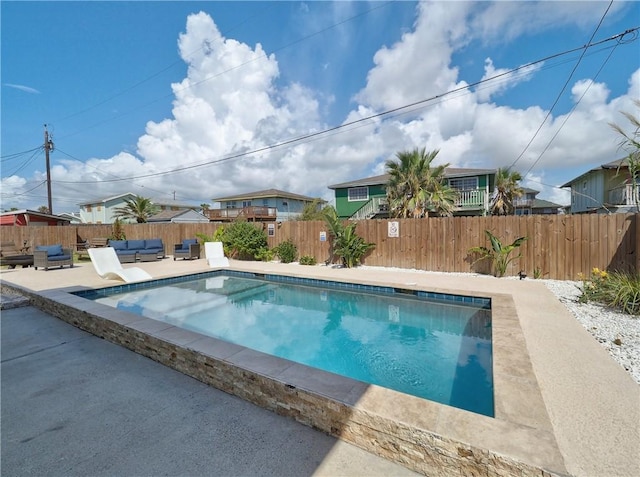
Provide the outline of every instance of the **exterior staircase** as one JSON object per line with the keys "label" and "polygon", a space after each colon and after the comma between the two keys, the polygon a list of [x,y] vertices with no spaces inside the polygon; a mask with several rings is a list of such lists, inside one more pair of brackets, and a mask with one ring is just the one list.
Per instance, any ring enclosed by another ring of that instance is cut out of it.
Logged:
{"label": "exterior staircase", "polygon": [[386,197],[373,197],[367,202],[359,209],[348,219],[353,220],[363,220],[370,219],[374,217],[378,214],[384,212],[388,212],[388,205]]}

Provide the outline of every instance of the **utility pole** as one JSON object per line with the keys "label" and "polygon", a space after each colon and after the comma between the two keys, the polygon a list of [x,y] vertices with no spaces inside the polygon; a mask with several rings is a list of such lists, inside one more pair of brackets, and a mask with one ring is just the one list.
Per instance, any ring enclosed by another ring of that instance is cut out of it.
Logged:
{"label": "utility pole", "polygon": [[52,202],[51,184],[50,165],[50,151],[53,151],[54,147],[53,141],[49,137],[47,126],[48,125],[44,124],[44,146],[46,162],[47,188],[49,214],[53,215]]}

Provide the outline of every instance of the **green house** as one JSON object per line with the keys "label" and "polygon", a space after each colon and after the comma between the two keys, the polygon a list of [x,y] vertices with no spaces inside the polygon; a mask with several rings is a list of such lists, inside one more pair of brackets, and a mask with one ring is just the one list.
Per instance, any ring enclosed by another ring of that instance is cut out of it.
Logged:
{"label": "green house", "polygon": [[[386,185],[389,179],[388,173],[371,177],[329,186],[335,192],[335,205],[339,217],[345,219],[364,219],[388,217],[388,205],[386,199]],[[458,194],[455,204],[454,215],[463,216],[486,215],[489,210],[489,205],[495,182],[496,169],[479,169],[445,168],[445,178],[449,186],[457,190]]]}

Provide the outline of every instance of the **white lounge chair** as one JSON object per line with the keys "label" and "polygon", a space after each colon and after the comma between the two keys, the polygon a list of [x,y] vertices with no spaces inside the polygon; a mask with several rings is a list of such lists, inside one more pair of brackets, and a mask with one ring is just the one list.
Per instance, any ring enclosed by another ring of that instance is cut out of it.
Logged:
{"label": "white lounge chair", "polygon": [[101,248],[89,248],[88,253],[95,269],[99,276],[105,279],[120,279],[128,283],[151,279],[154,278],[141,268],[135,267],[124,269],[121,264],[113,248],[111,247],[105,247]]}
{"label": "white lounge chair", "polygon": [[223,245],[222,242],[205,242],[205,256],[207,260],[209,266],[213,268],[228,267],[230,266],[228,259],[224,255]]}

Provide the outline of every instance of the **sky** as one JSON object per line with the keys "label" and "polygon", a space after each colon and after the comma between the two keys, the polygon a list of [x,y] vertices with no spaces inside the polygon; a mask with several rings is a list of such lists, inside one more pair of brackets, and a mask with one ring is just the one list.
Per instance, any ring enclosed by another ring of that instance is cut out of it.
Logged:
{"label": "sky", "polygon": [[510,167],[525,176],[521,185],[540,191],[538,197],[564,205],[570,202],[568,191],[559,187],[588,170],[626,155],[610,122],[632,131],[624,112],[640,115],[633,102],[640,94],[640,2],[596,1],[489,2],[329,1],[236,2],[110,1],[35,2],[0,1],[1,43],[1,172],[0,209],[34,209],[47,204],[45,128],[55,146],[49,157],[54,213],[79,211],[78,204],[130,192],[158,201],[215,205],[215,198],[272,188],[332,200],[333,192],[327,186],[385,173],[385,163],[399,152],[422,148],[439,151],[434,164],[471,168]]}

